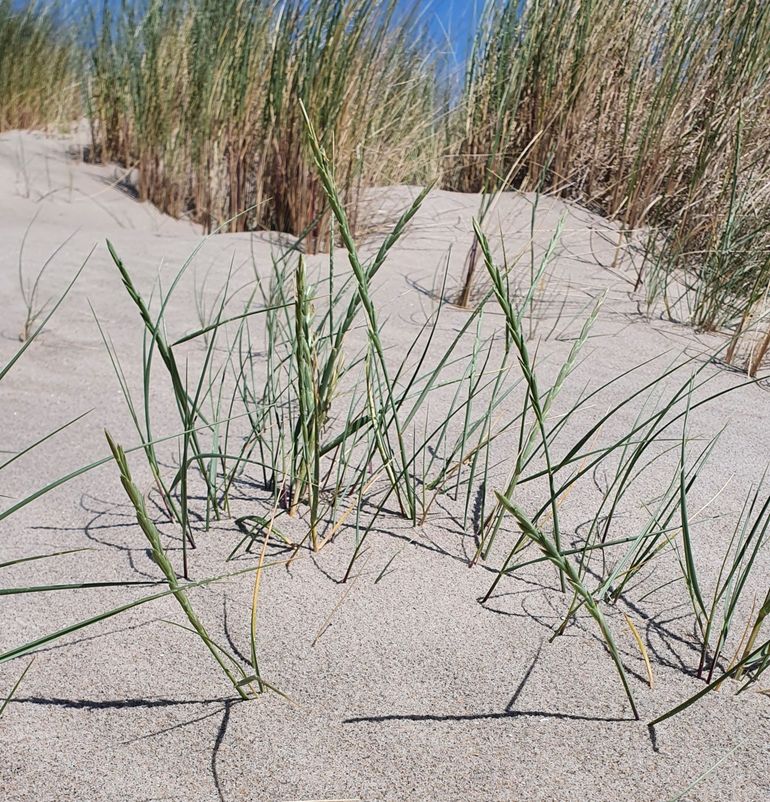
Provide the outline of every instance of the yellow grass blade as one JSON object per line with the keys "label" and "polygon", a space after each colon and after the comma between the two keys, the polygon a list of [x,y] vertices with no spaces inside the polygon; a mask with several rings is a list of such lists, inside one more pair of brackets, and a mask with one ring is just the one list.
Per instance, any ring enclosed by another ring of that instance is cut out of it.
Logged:
{"label": "yellow grass blade", "polygon": [[648,652],[637,628],[630,617],[625,612],[624,615],[625,619],[643,658],[645,665],[650,688],[654,688],[654,677],[651,662],[649,658]]}

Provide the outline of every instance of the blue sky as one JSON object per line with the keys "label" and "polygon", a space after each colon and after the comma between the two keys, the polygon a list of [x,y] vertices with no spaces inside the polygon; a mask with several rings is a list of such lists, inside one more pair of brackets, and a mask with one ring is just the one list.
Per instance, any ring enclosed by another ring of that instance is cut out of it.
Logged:
{"label": "blue sky", "polygon": [[[463,36],[473,29],[473,22],[476,16],[476,11],[474,7],[480,4],[471,0],[422,0],[416,4],[431,21],[432,25],[440,29],[445,29],[454,37]],[[405,0],[406,6],[410,5],[409,0]]]}
{"label": "blue sky", "polygon": [[[476,23],[483,0],[419,0],[418,5],[426,20],[434,37],[439,45],[445,45],[453,51],[458,61],[462,60],[467,50],[468,44],[476,29]],[[405,0],[406,4],[410,5],[410,0]]]}

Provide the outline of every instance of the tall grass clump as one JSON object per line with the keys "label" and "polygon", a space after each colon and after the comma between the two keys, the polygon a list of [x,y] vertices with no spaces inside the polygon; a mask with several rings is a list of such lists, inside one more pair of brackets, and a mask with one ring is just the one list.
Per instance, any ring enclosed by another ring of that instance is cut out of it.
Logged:
{"label": "tall grass clump", "polygon": [[53,125],[70,123],[81,114],[80,54],[70,30],[58,20],[55,6],[31,0],[20,4],[11,0],[0,0],[0,132],[12,129],[45,128]]}
{"label": "tall grass clump", "polygon": [[583,201],[632,227],[677,220],[682,213],[692,217],[722,193],[723,175],[731,175],[735,149],[734,134],[739,116],[743,119],[741,174],[767,179],[768,172],[762,132],[770,111],[765,82],[770,73],[770,53],[766,46],[770,25],[770,10],[765,3],[692,0],[618,3],[602,0],[587,2],[488,3],[468,65],[463,99],[456,122],[458,160],[446,183],[461,191],[476,191],[499,182],[522,152],[529,149],[513,180],[517,186],[534,187],[545,177],[547,187]]}
{"label": "tall grass clump", "polygon": [[128,1],[114,14],[108,5],[95,29],[88,94],[94,153],[138,169],[138,193],[172,215],[188,214],[211,230],[227,220],[229,230],[264,228],[305,235],[309,250],[317,249],[329,230],[325,198],[307,146],[299,100],[305,102],[325,147],[334,152],[338,187],[353,215],[362,188],[378,183],[425,182],[436,170],[434,126],[436,91],[431,60],[413,15],[396,15],[396,0],[374,3],[367,0],[324,0],[310,5],[302,0],[152,0],[145,8]]}
{"label": "tall grass clump", "polygon": [[[680,268],[696,287],[689,320],[704,329],[739,322],[747,307],[753,308],[767,287],[770,160],[765,135],[770,119],[770,47],[770,7],[767,3],[707,0],[661,0],[618,3],[608,0],[547,2],[513,1],[487,4],[467,66],[462,101],[454,112],[444,181],[448,189],[491,192],[503,186],[544,189],[578,201],[620,222],[623,230],[646,228],[658,247],[650,265],[665,265],[667,275]],[[647,277],[641,270],[638,285]]]}

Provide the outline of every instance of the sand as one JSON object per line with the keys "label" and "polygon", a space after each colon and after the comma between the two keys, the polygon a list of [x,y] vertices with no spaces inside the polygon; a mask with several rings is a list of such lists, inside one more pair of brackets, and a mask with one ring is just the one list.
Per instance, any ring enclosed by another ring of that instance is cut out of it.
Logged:
{"label": "sand", "polygon": [[[590,620],[580,617],[563,638],[547,642],[566,609],[552,570],[541,566],[502,582],[486,607],[478,604],[504,554],[501,545],[486,567],[467,568],[474,539],[458,524],[456,503],[443,498],[426,524],[415,529],[393,516],[382,517],[351,585],[339,584],[353,548],[350,536],[265,575],[260,616],[260,656],[263,673],[294,701],[270,694],[248,703],[234,703],[232,690],[198,640],[165,622],[182,620],[174,602],[164,598],[43,647],[0,722],[0,796],[5,800],[534,800],[757,802],[770,798],[770,699],[754,691],[735,697],[728,686],[651,732],[645,723],[701,688],[685,592],[677,586],[636,607],[609,611],[643,719],[632,720],[614,669]],[[137,440],[88,303],[112,338],[133,388],[138,388],[142,327],[103,242],[110,238],[144,293],[161,274],[166,282],[202,238],[198,228],[139,203],[120,184],[120,170],[78,163],[69,152],[74,141],[13,132],[0,137],[0,236],[1,358],[13,354],[24,317],[17,276],[20,242],[30,226],[22,262],[29,276],[64,242],[40,284],[43,299],[59,293],[93,247],[89,262],[70,296],[0,389],[3,450],[15,451],[83,411],[92,410],[83,420],[1,474],[4,505],[68,471],[105,455],[104,426],[126,445]],[[551,379],[594,299],[606,290],[606,302],[564,400],[656,355],[660,358],[614,386],[582,416],[578,429],[660,372],[678,353],[693,356],[698,366],[719,343],[683,326],[640,316],[631,267],[613,268],[617,231],[585,211],[546,197],[537,207],[535,251],[542,253],[563,214],[563,235],[537,314],[538,355]],[[111,464],[75,479],[0,523],[0,562],[47,551],[86,547],[90,550],[2,571],[2,586],[159,578],[121,489]],[[727,426],[699,483],[694,503],[718,498],[698,518],[698,562],[709,583],[749,486],[760,478],[770,452],[770,406],[765,382],[739,388],[693,414],[696,433],[707,438]],[[435,191],[377,279],[375,290],[389,353],[402,353],[431,309],[446,259],[455,285],[470,241],[476,197]],[[9,596],[2,599],[1,650],[138,597],[147,589],[117,588]],[[196,328],[195,287],[209,274],[204,294],[211,302],[231,263],[246,276],[254,263],[265,272],[281,236],[218,235],[204,243],[169,312],[169,325],[178,335]],[[193,601],[215,637],[246,656],[251,575],[198,591]],[[503,197],[494,215],[508,253],[528,252],[532,196]],[[220,573],[237,534],[230,520],[199,534],[191,569],[197,578]],[[595,513],[599,492],[585,488],[565,500],[562,519],[569,537]],[[407,204],[417,189],[402,187],[371,193],[371,221],[382,221]],[[647,687],[643,662],[622,617],[623,609],[634,617],[654,661],[655,688]],[[155,404],[158,435],[179,431],[171,399],[159,380]],[[705,366],[712,390],[740,386],[746,378],[717,364]],[[449,343],[468,313],[447,307],[437,334],[438,345]],[[262,509],[267,493],[246,485],[238,489],[238,510]],[[671,476],[672,460],[663,459],[643,479],[651,495]],[[10,688],[28,660],[0,664],[0,689]],[[636,413],[611,421],[602,436],[619,436]],[[501,329],[500,315],[488,314],[482,326],[487,333]],[[654,587],[671,565],[643,578]],[[713,773],[681,797],[689,785],[719,762]],[[139,460],[134,463],[144,489],[151,487]],[[431,414],[439,415],[447,393],[432,401]],[[768,576],[766,554],[756,576]]]}

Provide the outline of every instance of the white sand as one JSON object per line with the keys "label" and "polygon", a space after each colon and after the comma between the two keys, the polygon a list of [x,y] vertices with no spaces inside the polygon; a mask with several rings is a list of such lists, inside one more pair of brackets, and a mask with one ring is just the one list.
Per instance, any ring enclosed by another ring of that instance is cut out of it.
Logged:
{"label": "white sand", "polygon": [[[297,702],[296,708],[272,693],[245,705],[231,702],[232,691],[198,640],[163,620],[181,620],[173,600],[155,601],[42,649],[0,723],[0,796],[4,800],[286,800],[298,799],[553,800],[660,802],[676,796],[725,755],[724,762],[683,800],[759,802],[770,798],[770,700],[752,690],[736,699],[728,686],[658,728],[653,741],[645,723],[701,688],[685,591],[678,585],[631,609],[621,605],[610,616],[644,721],[632,721],[616,675],[591,621],[582,618],[552,645],[546,641],[566,609],[550,569],[542,567],[503,581],[486,608],[476,603],[495,573],[466,565],[474,541],[456,522],[457,504],[441,501],[427,525],[415,530],[393,517],[380,518],[363,571],[350,590],[339,582],[352,552],[350,537],[265,575],[260,617],[260,659],[264,674]],[[88,304],[89,300],[116,344],[132,387],[138,389],[142,326],[103,244],[110,237],[143,292],[149,292],[160,269],[167,282],[201,238],[195,226],[164,217],[114,186],[115,170],[74,163],[60,141],[14,132],[0,137],[0,298],[0,358],[13,354],[24,316],[17,278],[19,243],[34,218],[23,256],[28,276],[74,232],[41,281],[43,298],[57,294],[93,246],[97,248],[66,304],[1,387],[3,449],[14,451],[83,411],[94,410],[73,428],[2,473],[0,492],[13,499],[105,453],[103,426],[127,445],[137,441]],[[608,289],[608,299],[563,402],[656,354],[662,358],[616,385],[579,420],[579,431],[683,352],[694,355],[715,347],[685,327],[641,319],[626,274],[614,271],[614,230],[586,212],[543,198],[536,217],[537,253],[542,252],[564,211],[564,234],[539,315],[539,358],[551,379],[593,299]],[[111,465],[75,479],[0,524],[0,561],[48,551],[86,547],[91,550],[2,572],[2,586],[159,577]],[[694,414],[694,432],[708,437],[729,424],[693,496],[695,509],[729,484],[697,523],[698,557],[708,587],[750,483],[758,481],[770,453],[770,405],[765,384],[741,388]],[[451,244],[451,276],[459,277],[478,199],[438,191],[431,196],[376,282],[377,307],[390,318],[384,337],[394,352],[404,351],[433,305],[430,295]],[[2,598],[2,650],[141,595],[142,589],[102,589]],[[215,637],[247,655],[250,576],[195,593],[193,601]],[[196,258],[198,283],[211,268],[207,292],[211,300],[231,262],[247,276],[252,249],[260,270],[269,269],[270,236],[222,235],[208,241]],[[199,537],[192,564],[196,578],[220,572],[237,534],[227,520]],[[497,209],[509,256],[527,248],[532,199],[511,195]],[[599,495],[591,482],[566,500],[562,512],[567,538],[594,514]],[[180,288],[168,320],[175,336],[197,327],[192,271]],[[621,616],[624,608],[634,617],[654,661],[655,690],[646,687],[643,663]],[[159,377],[156,435],[179,430],[170,399]],[[373,194],[373,203],[384,212],[403,208],[415,191],[403,188]],[[448,344],[467,313],[447,308],[437,335],[438,346]],[[711,365],[712,390],[740,384],[745,377]],[[259,508],[267,496],[261,489],[241,488],[238,512]],[[651,495],[670,478],[671,459],[641,482]],[[0,665],[0,689],[10,688],[28,660]],[[602,432],[609,439],[634,422],[633,410]],[[651,590],[672,569],[669,562],[643,577]],[[502,543],[491,556],[490,570],[504,559]],[[500,317],[488,314],[485,331],[501,327]],[[340,599],[330,627],[311,645]],[[395,554],[390,570],[376,585],[374,579]],[[765,554],[755,576],[768,576]],[[138,459],[136,473],[150,489]]]}

